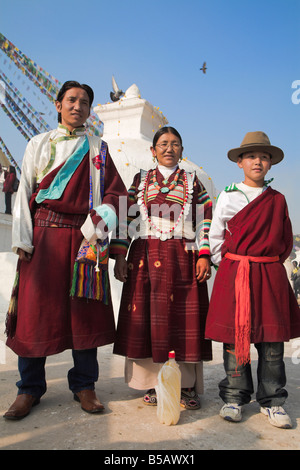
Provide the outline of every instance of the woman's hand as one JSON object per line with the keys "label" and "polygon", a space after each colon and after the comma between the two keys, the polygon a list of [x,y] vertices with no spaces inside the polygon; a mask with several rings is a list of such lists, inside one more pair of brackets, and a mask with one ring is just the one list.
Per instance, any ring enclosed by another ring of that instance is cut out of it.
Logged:
{"label": "woman's hand", "polygon": [[127,262],[124,255],[118,254],[120,255],[116,255],[116,258],[114,270],[114,274],[116,279],[122,282],[126,282],[127,278],[127,273],[128,269],[127,266]]}
{"label": "woman's hand", "polygon": [[197,279],[200,283],[206,281],[210,278],[211,274],[210,259],[206,257],[203,257],[198,259],[196,266],[196,275]]}
{"label": "woman's hand", "polygon": [[22,261],[29,262],[31,259],[32,258],[32,254],[29,253],[19,248],[18,247],[17,253],[19,257],[19,260]]}

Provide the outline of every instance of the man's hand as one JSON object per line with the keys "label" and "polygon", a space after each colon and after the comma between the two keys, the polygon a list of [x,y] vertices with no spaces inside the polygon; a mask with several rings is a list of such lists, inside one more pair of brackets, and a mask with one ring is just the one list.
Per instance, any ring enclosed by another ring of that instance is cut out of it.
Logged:
{"label": "man's hand", "polygon": [[17,253],[19,257],[20,261],[30,262],[29,261],[31,260],[32,256],[33,255],[29,253],[19,248],[18,247]]}

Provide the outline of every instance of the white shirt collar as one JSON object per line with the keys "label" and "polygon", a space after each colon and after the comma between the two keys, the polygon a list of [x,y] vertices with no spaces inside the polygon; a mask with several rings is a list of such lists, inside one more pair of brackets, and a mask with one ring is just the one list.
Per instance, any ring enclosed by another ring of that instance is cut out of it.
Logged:
{"label": "white shirt collar", "polygon": [[178,165],[176,165],[173,167],[172,168],[168,167],[158,164],[158,169],[165,179],[169,178],[170,175],[177,169]]}
{"label": "white shirt collar", "polygon": [[86,130],[84,126],[77,128],[76,128],[71,132],[70,133],[69,129],[61,124],[59,124],[57,130],[58,133],[65,135],[74,135],[81,136],[85,134]]}

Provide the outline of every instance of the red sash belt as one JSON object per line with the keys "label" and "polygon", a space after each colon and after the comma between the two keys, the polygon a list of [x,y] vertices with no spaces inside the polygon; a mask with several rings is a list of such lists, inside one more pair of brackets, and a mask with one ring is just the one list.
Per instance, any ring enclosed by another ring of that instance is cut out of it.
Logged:
{"label": "red sash belt", "polygon": [[250,270],[250,262],[267,263],[279,262],[279,256],[267,257],[268,256],[259,257],[239,255],[227,252],[224,256],[230,260],[239,261],[239,264],[235,281],[235,296],[236,300],[235,323],[235,352],[237,363],[242,364],[250,363],[250,350],[251,328],[251,309],[250,286],[249,278]]}

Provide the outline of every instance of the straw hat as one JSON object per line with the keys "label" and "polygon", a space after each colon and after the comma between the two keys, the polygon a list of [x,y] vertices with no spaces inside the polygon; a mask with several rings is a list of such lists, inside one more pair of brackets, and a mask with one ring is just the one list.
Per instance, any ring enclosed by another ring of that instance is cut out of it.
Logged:
{"label": "straw hat", "polygon": [[239,148],[232,149],[228,151],[228,157],[232,162],[237,162],[239,155],[240,157],[243,153],[255,151],[261,151],[269,153],[273,159],[271,161],[272,165],[279,163],[284,157],[283,151],[279,148],[271,145],[268,137],[265,133],[260,131],[255,132],[250,132],[246,134]]}

